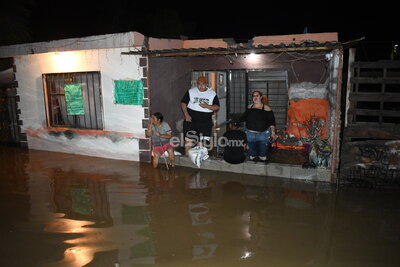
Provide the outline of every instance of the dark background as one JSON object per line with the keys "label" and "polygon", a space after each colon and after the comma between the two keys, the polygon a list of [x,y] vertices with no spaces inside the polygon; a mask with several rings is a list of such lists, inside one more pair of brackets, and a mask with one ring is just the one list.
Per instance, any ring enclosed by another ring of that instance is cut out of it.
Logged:
{"label": "dark background", "polygon": [[356,7],[348,2],[342,4],[338,2],[320,2],[321,4],[303,2],[295,5],[288,2],[277,4],[273,2],[229,2],[225,3],[211,2],[185,2],[179,5],[175,4],[161,4],[151,1],[141,1],[113,0],[108,2],[75,0],[68,1],[42,0],[15,0],[0,3],[0,45],[45,41],[102,34],[135,31],[150,37],[199,39],[206,38],[233,38],[240,42],[245,42],[255,36],[289,34],[328,32],[339,32],[339,42],[345,42],[365,37],[364,40],[354,45],[357,49],[357,59],[374,61],[384,59],[389,59],[394,45],[399,42],[399,28],[397,7],[390,3],[372,2],[380,5],[364,3]]}

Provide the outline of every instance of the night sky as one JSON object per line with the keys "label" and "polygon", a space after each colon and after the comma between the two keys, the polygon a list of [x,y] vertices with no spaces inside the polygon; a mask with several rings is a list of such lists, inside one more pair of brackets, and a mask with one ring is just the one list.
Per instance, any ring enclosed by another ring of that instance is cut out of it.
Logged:
{"label": "night sky", "polygon": [[230,3],[205,2],[193,7],[189,7],[189,3],[178,5],[160,5],[153,1],[142,1],[114,0],[110,2],[74,0],[62,2],[51,0],[13,0],[15,1],[0,4],[1,15],[0,20],[0,32],[2,36],[0,44],[5,44],[42,41],[130,31],[136,31],[150,37],[171,38],[178,38],[184,36],[190,39],[203,38],[235,38],[238,42],[243,42],[256,36],[264,35],[295,34],[306,32],[312,33],[325,32],[339,32],[339,41],[344,42],[364,37],[363,41],[356,46],[358,55],[366,60],[389,59],[391,47],[400,41],[399,34],[396,8],[389,4],[377,6],[348,7],[349,3],[340,5],[336,1],[329,4],[325,1],[321,7],[314,4],[291,5],[289,1],[284,4],[272,4],[267,2],[262,6],[258,6],[260,2],[248,2]]}

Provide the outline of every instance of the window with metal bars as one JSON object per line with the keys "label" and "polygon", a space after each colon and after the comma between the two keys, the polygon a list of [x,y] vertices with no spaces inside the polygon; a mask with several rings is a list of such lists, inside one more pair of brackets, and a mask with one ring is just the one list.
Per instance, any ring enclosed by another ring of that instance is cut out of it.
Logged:
{"label": "window with metal bars", "polygon": [[[43,81],[47,118],[49,127],[59,127],[72,128],[103,130],[103,122],[100,72],[76,72],[74,73],[64,73],[44,74],[42,75]],[[68,105],[65,92],[66,85],[70,85],[73,84],[79,84],[81,89],[81,100],[83,104],[81,115],[72,115],[67,109],[67,105]]]}
{"label": "window with metal bars", "polygon": [[268,97],[270,106],[274,112],[277,128],[282,129],[286,128],[287,113],[288,105],[288,79],[286,70],[276,70],[263,69],[259,70],[230,70],[228,82],[229,88],[228,117],[233,118],[238,118],[246,109],[246,107],[252,103],[252,94],[254,90],[258,90]]}
{"label": "window with metal bars", "polygon": [[230,70],[228,78],[229,91],[228,116],[230,118],[239,118],[242,113],[246,111],[246,104],[247,98],[246,100],[247,84],[246,86],[247,80],[247,73],[242,70]]}

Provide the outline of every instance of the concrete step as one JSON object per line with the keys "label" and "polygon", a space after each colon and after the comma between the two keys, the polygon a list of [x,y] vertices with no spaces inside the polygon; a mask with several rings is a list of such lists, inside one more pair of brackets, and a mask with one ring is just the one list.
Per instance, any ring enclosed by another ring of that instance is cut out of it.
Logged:
{"label": "concrete step", "polygon": [[[276,163],[265,163],[249,161],[239,164],[231,164],[226,162],[222,159],[215,158],[209,158],[201,163],[201,169],[218,171],[240,173],[254,175],[273,177],[278,177],[292,179],[323,182],[330,182],[330,169],[323,168],[305,169],[300,165],[296,165]],[[199,169],[187,156],[175,156],[175,165]]]}

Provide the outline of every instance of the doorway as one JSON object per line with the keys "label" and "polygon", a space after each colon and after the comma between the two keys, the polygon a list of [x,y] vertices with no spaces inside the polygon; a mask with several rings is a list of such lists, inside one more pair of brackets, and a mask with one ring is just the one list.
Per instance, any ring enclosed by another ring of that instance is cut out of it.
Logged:
{"label": "doorway", "polygon": [[18,115],[17,104],[18,97],[15,93],[15,88],[0,88],[0,144],[19,145],[21,141],[21,134],[20,132]]}
{"label": "doorway", "polygon": [[204,76],[208,78],[209,88],[216,92],[220,103],[220,108],[218,112],[214,112],[213,117],[213,125],[212,132],[213,136],[217,138],[223,135],[226,131],[226,121],[229,119],[238,119],[246,110],[247,106],[252,103],[251,95],[254,90],[258,90],[268,97],[268,103],[274,112],[277,129],[286,129],[288,104],[288,79],[286,70],[278,70],[263,69],[259,70],[236,70],[214,71],[193,71],[191,77],[191,87],[197,86],[197,77]]}
{"label": "doorway", "polygon": [[192,87],[196,86],[196,81],[199,76],[204,76],[208,77],[209,87],[216,92],[220,102],[220,109],[215,115],[215,128],[224,127],[225,122],[229,119],[237,119],[245,112],[246,108],[251,102],[251,95],[254,90],[258,90],[268,97],[270,106],[274,112],[277,129],[285,129],[287,121],[288,97],[288,79],[286,70],[276,70],[264,69],[260,70],[237,70],[215,71],[192,71]]}
{"label": "doorway", "polygon": [[17,145],[26,146],[26,136],[23,132],[22,134],[20,126],[22,122],[19,118],[20,111],[18,107],[19,97],[17,93],[17,84],[15,81],[15,75],[14,62],[13,58],[4,58],[0,60],[0,145]]}

